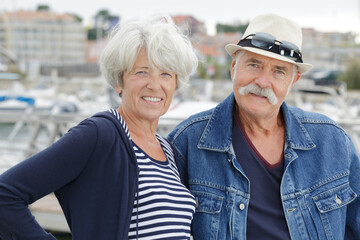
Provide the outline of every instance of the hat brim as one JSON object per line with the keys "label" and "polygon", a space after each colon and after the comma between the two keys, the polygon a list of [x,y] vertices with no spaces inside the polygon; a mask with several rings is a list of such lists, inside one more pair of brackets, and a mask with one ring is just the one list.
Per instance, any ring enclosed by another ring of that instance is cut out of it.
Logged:
{"label": "hat brim", "polygon": [[236,52],[240,50],[244,50],[252,52],[258,54],[266,56],[272,58],[291,63],[296,65],[301,73],[304,73],[310,70],[313,66],[312,64],[303,63],[299,63],[292,60],[288,58],[272,52],[267,51],[262,49],[250,47],[244,47],[234,44],[227,44],[225,47],[225,49],[231,57],[235,52]]}

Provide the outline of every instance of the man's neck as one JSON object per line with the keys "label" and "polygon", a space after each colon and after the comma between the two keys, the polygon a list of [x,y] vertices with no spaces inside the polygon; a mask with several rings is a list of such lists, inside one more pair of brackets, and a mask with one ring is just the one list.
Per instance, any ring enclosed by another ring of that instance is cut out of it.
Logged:
{"label": "man's neck", "polygon": [[273,134],[280,132],[278,131],[283,131],[285,127],[283,117],[281,113],[281,111],[279,111],[270,116],[263,118],[265,117],[256,117],[248,114],[242,111],[237,110],[239,111],[236,111],[247,134],[252,135],[255,137],[267,136]]}
{"label": "man's neck", "polygon": [[269,164],[275,165],[282,161],[282,157],[284,148],[285,140],[285,126],[282,114],[280,112],[276,115],[274,117],[265,119],[259,118],[252,118],[251,116],[244,114],[238,113],[239,119],[243,127],[246,134],[253,145],[256,149]]}

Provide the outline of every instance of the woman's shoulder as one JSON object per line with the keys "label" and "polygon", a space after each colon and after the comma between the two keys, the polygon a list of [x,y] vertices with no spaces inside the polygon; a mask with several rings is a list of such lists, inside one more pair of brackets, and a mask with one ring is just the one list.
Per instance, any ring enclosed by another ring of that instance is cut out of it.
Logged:
{"label": "woman's shoulder", "polygon": [[110,110],[99,112],[83,120],[75,126],[69,129],[69,132],[88,132],[87,136],[92,136],[97,138],[101,138],[105,141],[107,139],[113,139],[119,136],[123,136],[127,137],[126,130],[125,132],[124,127],[116,114],[117,110],[110,109]]}
{"label": "woman's shoulder", "polygon": [[114,109],[110,109],[102,112],[99,112],[83,120],[80,124],[83,123],[91,122],[99,128],[103,128],[105,127],[107,129],[101,129],[104,131],[110,131],[114,129],[115,128],[123,128],[126,126],[124,122],[118,112]]}

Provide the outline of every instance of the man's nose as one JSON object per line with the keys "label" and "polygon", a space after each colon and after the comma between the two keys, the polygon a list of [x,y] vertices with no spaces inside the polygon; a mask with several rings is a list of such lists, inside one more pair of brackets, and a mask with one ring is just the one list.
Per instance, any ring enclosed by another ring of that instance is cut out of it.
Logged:
{"label": "man's nose", "polygon": [[271,88],[271,71],[265,69],[260,72],[259,73],[254,82],[256,84],[260,87],[263,88]]}

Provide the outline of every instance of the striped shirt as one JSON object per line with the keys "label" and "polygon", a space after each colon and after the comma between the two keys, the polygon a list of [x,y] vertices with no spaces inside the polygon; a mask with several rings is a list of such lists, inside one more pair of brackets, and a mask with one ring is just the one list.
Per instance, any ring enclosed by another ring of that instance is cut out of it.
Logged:
{"label": "striped shirt", "polygon": [[135,196],[133,211],[129,232],[129,239],[190,239],[190,225],[195,209],[195,199],[181,182],[174,158],[174,154],[170,145],[164,138],[156,133],[157,140],[159,141],[167,159],[165,162],[156,160],[152,158],[148,155],[131,140],[130,134],[127,125],[117,110],[111,109],[110,111],[118,118],[126,133],[133,145],[139,169],[138,190]]}

